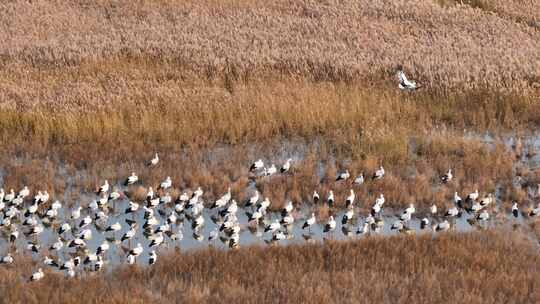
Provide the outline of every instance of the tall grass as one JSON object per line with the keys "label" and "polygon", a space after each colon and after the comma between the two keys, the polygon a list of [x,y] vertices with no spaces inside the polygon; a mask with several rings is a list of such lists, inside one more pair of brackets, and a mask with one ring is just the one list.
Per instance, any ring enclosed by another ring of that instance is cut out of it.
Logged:
{"label": "tall grass", "polygon": [[[141,77],[129,75],[124,80],[110,81],[108,85],[115,86],[127,82],[133,83],[134,87],[125,87],[120,94],[104,89],[99,89],[82,100],[75,94],[66,95],[62,103],[51,105],[22,105],[20,109],[0,109],[0,136],[7,141],[36,141],[41,144],[64,144],[92,142],[114,145],[143,137],[151,143],[210,146],[220,143],[234,144],[259,141],[279,137],[290,138],[294,137],[309,138],[320,136],[346,141],[351,145],[359,144],[354,139],[362,139],[364,143],[395,134],[403,135],[430,129],[436,126],[457,129],[498,130],[522,128],[538,124],[539,106],[534,95],[523,95],[482,90],[456,93],[425,91],[412,95],[404,94],[386,86],[378,86],[368,89],[354,85],[327,82],[315,83],[303,80],[275,81],[254,81],[246,84],[238,83],[234,93],[228,93],[225,86],[201,81],[194,84],[180,82],[175,85],[159,85],[162,72],[148,73]],[[91,81],[106,81],[110,73],[100,73]],[[109,102],[99,105],[101,99]],[[77,102],[81,105],[66,106]],[[78,84],[89,88],[90,84]]]}
{"label": "tall grass", "polygon": [[483,0],[482,0],[437,0],[438,3],[444,6],[454,6],[459,4],[469,6],[473,8],[479,9],[487,13],[491,13],[501,18],[520,23],[533,28],[540,29],[540,4],[536,1],[529,0],[525,1]]}
{"label": "tall grass", "polygon": [[[7,30],[0,33],[0,114],[0,137],[14,145],[22,139],[43,147],[85,142],[116,147],[134,138],[152,139],[145,144],[194,145],[236,144],[280,137],[327,137],[357,145],[359,139],[373,150],[384,147],[399,153],[388,136],[400,137],[442,124],[456,128],[513,128],[538,122],[539,32],[512,20],[464,5],[447,7],[430,1],[340,1],[316,4],[302,1],[280,1],[270,4],[259,1],[189,2],[143,0],[135,3],[71,1],[15,1],[1,4],[0,21]],[[398,63],[425,85],[425,91],[411,95],[396,93],[394,73]],[[510,1],[494,3],[498,10],[534,19],[534,2],[529,10],[519,9],[521,2]]]}
{"label": "tall grass", "polygon": [[[30,68],[63,72],[117,58],[149,59],[177,65],[203,78],[213,79],[224,75],[230,79],[253,79],[265,74],[294,75],[316,80],[343,81],[388,81],[399,63],[426,85],[439,88],[473,88],[486,86],[501,89],[529,90],[538,84],[540,34],[537,28],[515,20],[521,18],[532,24],[538,21],[538,4],[532,1],[464,1],[474,5],[442,6],[435,1],[368,1],[327,1],[323,3],[308,1],[274,1],[270,4],[260,1],[162,1],[146,0],[135,2],[98,1],[20,1],[4,2],[0,8],[0,21],[2,25],[0,55],[3,70],[17,78],[20,70],[25,79],[31,80],[35,73],[24,73]],[[57,87],[56,96],[78,89],[67,83]],[[54,102],[49,94],[42,94],[40,102]],[[493,7],[499,14],[493,14],[492,10],[474,9],[483,6]],[[3,89],[3,96],[19,93]],[[46,78],[33,80],[48,82]],[[107,82],[98,85],[108,87]]]}

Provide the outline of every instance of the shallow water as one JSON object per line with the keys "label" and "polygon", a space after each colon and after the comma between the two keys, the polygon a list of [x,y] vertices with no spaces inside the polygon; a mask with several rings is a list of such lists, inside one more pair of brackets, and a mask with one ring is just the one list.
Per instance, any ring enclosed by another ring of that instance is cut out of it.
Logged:
{"label": "shallow water", "polygon": [[[264,225],[253,225],[247,223],[246,211],[252,210],[239,208],[237,215],[241,228],[239,246],[259,245],[266,246],[272,244],[285,245],[309,242],[321,242],[325,239],[350,239],[367,237],[356,233],[358,227],[362,225],[367,215],[365,206],[356,207],[353,222],[344,226],[340,224],[344,210],[333,210],[337,224],[336,229],[329,233],[322,233],[325,220],[312,227],[309,231],[301,228],[306,218],[310,216],[313,210],[306,206],[298,206],[294,213],[295,223],[285,231],[289,238],[272,243],[272,234],[264,232]],[[87,242],[87,248],[90,253],[95,253],[97,247],[107,240],[111,242],[111,248],[104,256],[108,264],[116,265],[124,262],[127,251],[139,242],[144,246],[144,252],[136,262],[142,265],[147,264],[150,242],[143,234],[142,224],[144,223],[142,205],[136,214],[125,215],[124,211],[128,205],[127,198],[109,203],[109,219],[98,226],[93,224],[89,227],[92,231],[93,238]],[[205,224],[198,234],[202,239],[196,240],[189,220],[183,216],[171,229],[177,236],[176,241],[166,236],[164,244],[158,251],[158,255],[176,248],[183,250],[195,250],[211,246],[223,249],[230,247],[218,238],[212,241],[208,240],[210,233],[218,228],[220,223],[214,223],[212,217],[216,215],[217,210],[204,209]],[[69,220],[71,205],[60,209],[58,219],[36,239],[42,247],[39,254],[32,254],[35,261],[42,261],[45,255],[57,257],[61,260],[66,260],[73,256],[78,255],[84,258],[85,254],[65,246],[58,254],[49,252],[47,248],[57,240],[56,230],[61,223],[67,222],[73,225],[78,223],[84,216],[93,214],[84,208],[80,219],[75,222]],[[466,232],[475,229],[488,229],[494,226],[507,226],[525,224],[525,220],[521,216],[517,219],[512,218],[510,214],[498,213],[499,215],[491,214],[492,218],[484,223],[469,224],[474,215],[466,214],[452,221],[452,230]],[[85,206],[97,197],[93,194],[81,194],[75,186],[76,177],[66,175],[67,188],[63,195],[54,197],[62,202],[72,202],[76,198],[75,205]],[[9,229],[3,228],[4,235],[0,239],[0,256],[13,251],[28,253],[26,246],[29,240],[21,234],[15,245],[11,246],[8,241]],[[284,146],[275,157],[282,159],[291,158],[302,161],[307,149],[305,145],[295,145],[291,143]],[[387,236],[400,234],[390,227],[402,210],[391,210],[387,208],[381,217],[385,224],[379,232],[369,232],[373,234]],[[489,135],[468,134],[473,138],[482,140],[487,146],[492,146],[497,142],[502,142],[510,149],[515,137],[509,136],[496,139]],[[136,220],[139,225],[136,236],[132,240],[121,243],[113,240],[120,239],[129,228],[126,219]],[[431,228],[420,230],[420,220],[424,215],[416,214],[407,225],[411,232],[417,234],[434,233]],[[531,147],[535,151],[540,151],[540,134],[523,138],[523,142],[526,147]],[[531,168],[540,166],[540,154],[535,155],[523,156],[520,162]],[[174,209],[174,204],[157,206],[156,210],[165,211],[165,217],[155,213],[161,224],[165,224],[166,218]],[[106,233],[100,230],[118,221],[122,226],[121,230],[115,233]],[[265,223],[269,223],[276,219],[280,219],[280,214],[269,212],[265,219]],[[224,147],[215,151],[216,155],[225,154],[229,151]],[[320,163],[320,176],[324,176],[324,164]],[[441,222],[444,218],[430,218],[430,222]],[[0,168],[0,184],[3,183],[4,172]],[[66,243],[74,237],[69,233],[66,237]],[[20,232],[24,231],[19,223],[15,223]],[[254,190],[254,182],[246,191]],[[439,210],[440,215],[447,210]],[[495,206],[494,210],[498,210],[500,206]]]}
{"label": "shallow water", "polygon": [[[277,244],[282,245],[295,244],[307,242],[320,242],[324,239],[332,239],[336,240],[366,237],[356,233],[358,226],[362,225],[367,214],[359,214],[360,207],[355,209],[355,216],[350,224],[342,225],[341,221],[344,211],[336,211],[335,218],[337,223],[335,231],[323,234],[323,227],[326,221],[319,222],[310,229],[302,229],[305,219],[311,215],[311,208],[303,207],[294,211],[295,222],[290,228],[281,230],[288,233],[289,239],[272,242],[272,234],[264,232],[263,224],[259,225],[248,225],[247,209],[240,208],[237,214],[241,229],[239,246]],[[91,224],[88,228],[92,230],[92,239],[87,242],[87,249],[94,254],[98,246],[107,239],[111,244],[111,249],[106,253],[105,258],[109,264],[119,264],[125,262],[126,252],[140,242],[145,249],[143,254],[139,257],[137,263],[143,265],[147,263],[150,242],[143,234],[142,224],[144,223],[143,210],[127,215],[123,213],[128,205],[128,200],[119,200],[109,205],[110,212],[108,220],[99,225]],[[211,231],[218,229],[220,223],[215,223],[211,218],[217,214],[217,210],[204,209],[203,213],[205,218],[205,225],[196,233],[202,236],[202,240],[196,240],[189,220],[184,217],[171,227],[178,237],[176,241],[168,237],[157,254],[178,248],[182,250],[194,250],[210,246],[227,250],[228,246],[219,239],[208,241]],[[47,253],[47,248],[58,240],[56,231],[62,222],[74,223],[68,218],[70,213],[67,209],[62,208],[56,221],[39,235],[37,241],[42,245],[40,255],[32,254],[36,260],[40,260],[44,255],[58,256],[62,261],[76,255],[76,250],[65,246],[58,254],[52,253]],[[521,218],[515,220],[506,215],[497,220],[492,219],[486,222],[473,226],[467,221],[474,217],[465,213],[461,218],[456,218],[453,222],[452,230],[464,232],[476,229],[485,229],[495,225],[514,223],[523,223]],[[392,223],[397,220],[397,216],[389,215],[401,213],[386,210],[382,218],[385,224],[379,232],[370,231],[370,234],[385,235],[396,235],[401,232],[391,229]],[[118,240],[130,229],[125,219],[136,220],[139,225],[136,236],[132,240],[121,243],[116,241],[117,246],[113,246],[114,239]],[[415,234],[432,233],[431,225],[424,230],[420,229],[420,214],[411,219],[406,226]],[[158,211],[154,213],[162,224],[166,224],[166,218],[173,208],[161,204],[155,209],[165,211],[167,215],[161,216]],[[21,234],[15,245],[15,250],[19,252],[29,252],[25,250],[28,240]],[[10,252],[14,251],[8,242],[7,237],[2,237],[0,241],[0,253]],[[115,233],[102,231],[102,229],[118,221],[122,226],[121,230]],[[281,218],[278,212],[269,212],[263,222],[268,223]],[[78,224],[85,215],[90,213],[83,208],[81,219],[74,222]],[[438,219],[430,218],[430,221],[442,221],[442,217]],[[74,239],[69,232],[66,239]],[[77,253],[84,257],[82,252]],[[112,211],[114,205],[116,212]],[[440,210],[441,214],[446,211]]]}

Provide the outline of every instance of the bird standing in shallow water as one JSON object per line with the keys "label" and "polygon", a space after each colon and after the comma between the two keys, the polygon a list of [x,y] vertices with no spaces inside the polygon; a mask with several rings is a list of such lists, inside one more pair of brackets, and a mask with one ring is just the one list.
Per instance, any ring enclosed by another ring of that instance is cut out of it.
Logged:
{"label": "bird standing in shallow water", "polygon": [[512,208],[512,213],[515,218],[518,218],[519,214],[519,210],[517,202],[514,202]]}
{"label": "bird standing in shallow water", "polygon": [[330,190],[327,200],[328,205],[329,207],[333,207],[334,203],[334,194],[332,190]]}
{"label": "bird standing in shallow water", "polygon": [[153,250],[149,253],[149,257],[148,264],[151,265],[155,264],[157,260],[157,255],[155,251]]}
{"label": "bird standing in shallow water", "polygon": [[264,174],[265,176],[269,176],[273,175],[277,173],[277,169],[275,165],[276,164],[272,164],[269,168],[264,168]]}
{"label": "bird standing in shallow water", "polygon": [[435,216],[436,215],[438,210],[436,205],[434,203],[430,208],[430,212],[432,216]]}
{"label": "bird standing in shallow water", "polygon": [[344,214],[342,220],[342,225],[345,225],[349,223],[352,219],[354,215],[354,210],[352,208],[348,208],[346,212]]}
{"label": "bird standing in shallow water", "polygon": [[468,201],[476,201],[478,199],[479,195],[478,189],[475,190],[475,191],[469,194],[468,195],[466,199]]}
{"label": "bird standing in shallow water", "polygon": [[364,182],[364,177],[363,173],[359,173],[361,174],[357,176],[354,181],[354,184],[360,186],[358,185],[362,185]]}
{"label": "bird standing in shallow water", "polygon": [[449,209],[448,210],[445,214],[446,217],[457,217],[460,213],[457,207],[453,207]]}
{"label": "bird standing in shallow water", "polygon": [[351,188],[349,196],[346,199],[345,206],[346,208],[350,208],[354,203],[355,199],[355,194],[353,190]]}
{"label": "bird standing in shallow water", "polygon": [[320,199],[320,197],[317,191],[314,191],[312,196],[313,202],[314,204],[318,203],[318,202]]}
{"label": "bird standing in shallow water", "polygon": [[357,234],[359,234],[363,235],[368,233],[369,231],[369,224],[370,223],[366,222],[362,225],[364,226],[359,226],[357,230]]}
{"label": "bird standing in shallow water", "polygon": [[329,220],[328,221],[323,230],[324,233],[330,232],[334,230],[336,227],[336,221],[335,221],[333,216],[330,216]]}
{"label": "bird standing in shallow water", "polygon": [[479,214],[478,214],[476,218],[478,218],[476,219],[482,221],[486,221],[488,220],[490,216],[488,212],[485,210],[483,211]]}
{"label": "bird standing in shallow water", "polygon": [[540,203],[539,203],[536,208],[532,209],[529,213],[529,216],[532,217],[540,215]]}
{"label": "bird standing in shallow water", "polygon": [[335,181],[346,181],[350,176],[350,174],[348,170],[347,170],[344,172],[338,173],[336,177]]}
{"label": "bird standing in shallow water", "polygon": [[250,173],[251,172],[264,168],[264,161],[263,163],[262,159],[256,160],[258,161],[253,162],[249,169]]}
{"label": "bird standing in shallow water", "polygon": [[434,226],[434,230],[437,231],[445,231],[449,229],[450,229],[450,225],[448,221],[446,220],[444,220],[444,221]]}
{"label": "bird standing in shallow water", "polygon": [[464,209],[462,200],[460,196],[459,196],[457,192],[455,192],[454,195],[454,202],[455,206],[456,206],[460,209]]}
{"label": "bird standing in shallow water", "polygon": [[309,228],[309,230],[310,230],[312,226],[316,223],[316,218],[314,213],[312,213],[310,217],[305,222],[302,227],[302,229]]}
{"label": "bird standing in shallow water", "polygon": [[134,173],[136,172],[132,172],[130,176],[126,178],[126,179],[124,183],[125,186],[133,185],[134,184],[138,181],[138,176]]}
{"label": "bird standing in shallow water", "polygon": [[7,255],[0,258],[0,264],[11,264],[15,261],[14,260],[11,254],[8,253]]}
{"label": "bird standing in shallow water", "polygon": [[172,181],[170,176],[167,176],[165,180],[160,183],[159,190],[164,190],[169,189],[172,185]]}
{"label": "bird standing in shallow water", "polygon": [[97,193],[100,194],[106,194],[109,190],[110,186],[109,185],[108,180],[105,180],[104,184],[100,186]]}
{"label": "bird standing in shallow water", "polygon": [[429,224],[429,219],[425,218],[424,218],[421,220],[420,227],[422,230],[426,228]]}
{"label": "bird standing in shallow water", "polygon": [[264,232],[270,232],[272,233],[279,229],[281,226],[281,225],[278,220],[276,220],[270,224],[266,226]]}
{"label": "bird standing in shallow water", "polygon": [[41,268],[39,268],[38,271],[32,274],[29,280],[32,282],[41,280],[44,276],[44,274]]}
{"label": "bird standing in shallow water", "polygon": [[252,207],[256,205],[260,198],[260,196],[259,191],[255,191],[255,194],[248,199],[244,205],[246,207]]}

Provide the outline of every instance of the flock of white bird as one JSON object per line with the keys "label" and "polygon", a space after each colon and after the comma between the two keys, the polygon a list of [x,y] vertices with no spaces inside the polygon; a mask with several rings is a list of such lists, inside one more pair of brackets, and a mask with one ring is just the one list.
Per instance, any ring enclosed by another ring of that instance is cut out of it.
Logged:
{"label": "flock of white bird", "polygon": [[[127,264],[133,264],[146,251],[149,266],[157,261],[157,249],[183,238],[184,221],[189,222],[195,239],[200,242],[205,239],[202,229],[205,224],[205,215],[214,222],[215,228],[206,236],[209,242],[220,239],[227,247],[235,248],[239,245],[241,232],[247,228],[252,232],[261,228],[260,237],[268,236],[268,242],[277,242],[291,238],[291,228],[298,221],[302,229],[311,235],[314,227],[321,227],[324,235],[332,233],[338,226],[333,215],[321,223],[313,212],[305,218],[299,217],[293,202],[288,201],[279,213],[268,211],[271,204],[269,198],[262,198],[258,190],[241,206],[232,198],[231,189],[210,204],[203,204],[203,190],[199,187],[194,191],[184,192],[174,199],[169,193],[173,186],[172,178],[166,177],[157,187],[156,192],[149,186],[145,200],[135,202],[130,200],[125,210],[115,211],[114,202],[121,199],[129,188],[141,184],[137,175],[133,173],[122,183],[112,187],[107,180],[97,190],[97,197],[86,206],[75,206],[70,209],[64,208],[59,200],[51,201],[47,191],[38,191],[32,198],[29,188],[25,186],[17,193],[12,189],[8,192],[0,191],[0,230],[10,250],[17,250],[15,243],[24,239],[25,245],[23,251],[30,253],[46,266],[57,271],[64,271],[68,277],[75,277],[77,273],[98,272],[104,268],[107,253],[114,246],[120,247],[125,253],[124,259]],[[481,199],[477,190],[462,200],[456,192],[453,207],[440,214],[436,204],[430,208],[430,214],[420,219],[419,229],[431,229],[435,231],[445,231],[452,227],[453,219],[460,217],[464,213],[472,215],[471,220],[482,222],[489,220],[490,214],[487,207],[495,201],[491,193]],[[384,194],[380,194],[371,207],[370,212],[363,217],[355,212],[357,197],[352,188],[345,201],[345,209],[341,221],[342,229],[353,227],[358,235],[380,232],[384,226],[383,209],[385,202]],[[249,169],[251,173],[260,176],[269,176],[275,174],[293,174],[292,160],[288,159],[279,169],[274,164],[267,168],[262,160],[255,161]],[[391,229],[406,232],[410,231],[411,220],[417,211],[412,204],[401,213],[397,214],[396,219],[391,225]],[[360,174],[353,179],[347,170],[337,174],[335,182],[358,187],[365,182],[364,174]],[[326,204],[330,207],[334,206],[334,191],[329,191],[324,202],[315,190],[312,196],[314,204]],[[97,231],[107,237],[95,250],[91,250],[87,243]],[[56,240],[52,244],[40,242],[38,236],[47,229],[53,232]],[[375,182],[385,177],[385,170],[382,166],[370,177]],[[15,264],[13,254],[8,253],[0,258],[0,264]],[[45,276],[40,266],[30,277],[30,281],[37,281]],[[454,176],[449,169],[439,180],[444,184],[450,182]],[[241,225],[239,219],[240,209],[246,214],[248,225]],[[529,212],[529,216],[540,215],[540,204]],[[159,160],[157,153],[147,166],[158,166]],[[516,203],[512,208],[513,216],[519,217],[518,207]],[[140,238],[144,238],[148,246],[143,246]],[[63,217],[60,210],[70,210]],[[141,227],[143,233],[136,233]],[[120,216],[124,216],[124,221],[120,221]]]}

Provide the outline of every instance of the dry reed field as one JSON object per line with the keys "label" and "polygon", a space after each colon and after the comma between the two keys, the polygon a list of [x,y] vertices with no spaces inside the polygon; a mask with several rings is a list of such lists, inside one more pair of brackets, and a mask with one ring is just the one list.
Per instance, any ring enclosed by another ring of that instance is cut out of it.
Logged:
{"label": "dry reed field", "polygon": [[[0,20],[2,24],[0,54],[0,134],[4,142],[10,142],[7,154],[33,151],[39,158],[55,147],[65,161],[73,162],[77,154],[81,159],[135,157],[141,154],[183,146],[196,147],[220,144],[264,143],[275,138],[311,139],[319,135],[331,147],[348,145],[348,155],[369,154],[375,157],[383,152],[392,160],[406,148],[401,138],[442,126],[453,129],[508,130],[536,125],[538,121],[539,52],[538,5],[535,1],[490,1],[489,10],[479,1],[465,1],[466,5],[457,5],[457,1],[328,1],[320,3],[296,1],[279,1],[268,4],[262,1],[148,1],[125,2],[105,1],[13,1],[1,4]],[[426,87],[415,95],[397,93],[394,74],[397,65],[402,65]]]}
{"label": "dry reed field", "polygon": [[493,231],[461,234],[445,233],[436,237],[376,237],[352,241],[265,248],[249,247],[231,251],[208,249],[192,252],[172,253],[161,258],[153,268],[123,267],[103,276],[87,276],[77,280],[69,280],[54,274],[50,274],[28,289],[21,277],[30,266],[24,263],[20,266],[0,268],[0,288],[4,301],[11,303],[41,303],[45,302],[64,303],[127,303],[150,302],[173,303],[232,303],[411,303],[537,303],[540,299],[539,283],[540,276],[538,248],[518,232]]}
{"label": "dry reed field", "polygon": [[[452,208],[455,191],[464,196],[479,188],[481,197],[496,192],[497,206],[492,208],[494,220],[501,220],[515,202],[526,216],[536,205],[540,196],[540,169],[529,163],[538,155],[533,144],[521,145],[521,139],[536,134],[540,123],[540,1],[526,0],[327,0],[323,1],[281,0],[276,1],[244,0],[30,1],[16,0],[0,2],[0,189],[42,189],[69,208],[82,204],[81,193],[89,197],[105,179],[116,189],[131,172],[136,172],[143,185],[157,185],[168,175],[174,180],[170,195],[175,201],[185,189],[204,188],[203,202],[215,202],[230,186],[233,197],[242,203],[249,198],[251,185],[272,201],[270,211],[280,210],[289,199],[299,206],[314,207],[321,221],[344,207],[349,190],[354,187],[359,203],[356,211],[368,214],[372,203],[383,192],[388,210],[401,210],[413,203],[422,216],[436,203],[442,211]],[[525,223],[530,231],[482,231],[418,236],[367,237],[359,240],[221,250],[213,248],[167,253],[152,267],[113,265],[105,275],[86,274],[71,280],[51,271],[30,290],[22,278],[37,267],[30,255],[16,255],[17,265],[0,265],[0,302],[20,303],[125,302],[298,303],[533,303],[540,302],[539,283],[538,219],[532,218]],[[292,172],[265,179],[250,173],[249,166],[257,159],[279,166],[292,157]],[[370,176],[382,165],[387,170],[384,180],[367,180],[361,187],[335,182],[337,172],[350,171],[353,178],[360,173]],[[423,87],[413,92],[399,90],[396,73],[399,66]],[[337,199],[333,208],[312,200],[313,190],[325,198],[332,189]],[[134,185],[122,195],[143,200],[149,188]],[[454,180],[442,186],[440,176],[452,168]],[[158,151],[161,164],[150,168],[145,163]],[[494,141],[486,144],[485,133]]]}
{"label": "dry reed field", "polygon": [[[278,1],[270,4],[260,1],[141,1],[135,2],[93,1],[14,1],[1,4],[0,19],[2,23],[0,54],[0,134],[4,142],[10,142],[9,154],[32,150],[41,156],[58,146],[67,162],[76,154],[87,160],[98,153],[99,157],[130,157],[178,146],[213,146],[217,144],[264,143],[269,139],[298,137],[309,140],[319,135],[333,147],[345,142],[363,149],[349,148],[349,155],[367,151],[374,155],[384,152],[392,158],[406,147],[398,139],[442,125],[457,130],[465,128],[507,130],[525,127],[538,122],[539,42],[537,4],[533,1],[490,2],[490,10],[474,4],[456,6],[457,1],[357,1],[324,2]],[[394,72],[397,65],[402,65],[426,87],[415,95],[396,92]]]}
{"label": "dry reed field", "polygon": [[[38,69],[45,68],[54,76],[54,70],[104,69],[117,59],[134,58],[176,64],[206,79],[225,74],[232,78],[247,79],[274,72],[308,77],[318,80],[387,79],[397,64],[402,64],[430,86],[468,88],[481,86],[526,88],[538,83],[539,56],[537,51],[539,44],[538,22],[540,7],[536,1],[464,1],[474,5],[447,5],[461,1],[332,1],[278,1],[268,4],[264,1],[162,1],[144,0],[135,2],[95,1],[14,1],[3,4],[1,19],[5,29],[0,37],[5,42],[0,50],[4,64],[15,71],[22,65]],[[79,94],[90,93],[91,88],[81,86]],[[27,77],[32,78],[36,71],[25,71]],[[49,100],[36,100],[36,103],[49,103]],[[68,101],[59,96],[61,104]]]}

